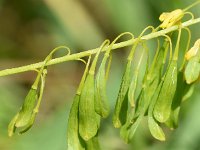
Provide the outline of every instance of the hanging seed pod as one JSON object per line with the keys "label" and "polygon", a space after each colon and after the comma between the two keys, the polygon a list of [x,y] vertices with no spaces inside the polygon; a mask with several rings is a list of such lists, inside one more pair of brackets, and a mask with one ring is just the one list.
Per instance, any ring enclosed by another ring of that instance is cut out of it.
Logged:
{"label": "hanging seed pod", "polygon": [[113,123],[115,128],[117,128],[121,127],[121,125],[125,123],[126,120],[127,106],[128,99],[124,98],[126,97],[129,86],[130,80],[130,75],[131,61],[129,61],[126,66],[126,69],[123,76],[121,84],[120,89],[117,100],[117,104],[116,102],[113,118]]}
{"label": "hanging seed pod", "polygon": [[79,95],[75,95],[72,106],[70,112],[68,121],[67,136],[67,142],[68,150],[84,150],[85,148],[85,144],[81,137],[79,136],[78,127],[78,115],[79,101],[80,97]]}
{"label": "hanging seed pod", "polygon": [[94,104],[95,94],[95,85],[94,76],[96,65],[98,58],[99,54],[106,44],[110,42],[107,39],[101,46],[92,63],[91,67],[87,76],[80,96],[79,107],[79,132],[81,137],[86,141],[90,140],[91,138],[95,136],[97,132],[99,127],[100,121],[99,115],[95,112]]}
{"label": "hanging seed pod", "polygon": [[[162,85],[163,84],[158,82],[160,82],[164,63],[167,55],[166,55],[168,51],[168,41],[166,40],[161,48],[159,48],[159,42],[158,45],[157,51],[152,64],[149,70],[147,68],[146,73],[146,74],[144,77],[144,83],[143,88],[140,95],[138,99],[138,103],[136,106],[136,111],[133,118],[132,119],[132,124],[130,124],[121,128],[121,137],[127,142],[131,140],[134,135],[136,130],[145,114],[149,106],[154,101],[158,99],[154,97],[156,92],[158,93],[160,86],[158,88],[158,84]],[[153,135],[161,140],[163,140],[164,134],[162,134],[162,130],[156,122],[156,121],[152,120],[155,118],[151,118],[149,119],[150,123],[150,128],[154,127],[155,125],[155,129],[151,129]]]}
{"label": "hanging seed pod", "polygon": [[184,75],[185,73],[185,78],[187,83],[190,84],[194,82],[198,79],[200,71],[200,39],[198,40],[197,40],[192,48],[187,52],[185,56],[186,60],[188,60],[188,62],[185,68]]}
{"label": "hanging seed pod", "polygon": [[127,119],[128,101],[128,92],[130,84],[130,76],[131,70],[130,72],[132,65],[132,60],[136,49],[138,44],[141,40],[141,36],[145,33],[146,30],[151,29],[154,31],[154,28],[152,26],[148,26],[150,27],[145,28],[136,40],[131,50],[127,59],[128,60],[125,71],[123,75],[122,80],[120,87],[119,93],[118,94],[117,101],[115,107],[113,118],[113,124],[115,128],[117,128],[121,127],[125,123]]}
{"label": "hanging seed pod", "polygon": [[146,68],[145,73],[143,78],[143,82],[141,92],[141,96],[138,97],[135,103],[136,103],[135,112],[135,114],[134,119],[138,117],[140,115],[141,111],[143,111],[145,103],[146,103],[145,96],[145,95],[147,88],[147,81],[146,79],[148,74],[149,64],[149,56],[148,49],[144,43],[142,44],[144,49],[145,49],[147,57]]}
{"label": "hanging seed pod", "polygon": [[[115,107],[113,118],[113,123],[115,128],[118,128],[125,123],[126,119],[127,109],[127,104],[128,100],[129,99],[125,98],[128,93],[128,91],[130,83],[130,73],[132,61],[132,58],[128,60],[125,71],[123,75],[121,84]],[[131,52],[132,54],[135,50],[137,46],[137,41],[133,46],[131,50]]]}
{"label": "hanging seed pod", "polygon": [[84,73],[81,80],[75,96],[73,102],[72,106],[71,107],[69,116],[68,120],[67,135],[67,142],[68,150],[84,150],[85,148],[85,143],[81,137],[80,138],[79,131],[79,122],[78,118],[79,114],[78,113],[79,109],[79,105],[80,95],[85,81],[86,75],[87,75],[90,62],[91,57],[89,57]]}
{"label": "hanging seed pod", "polygon": [[153,110],[159,94],[163,83],[163,81],[161,81],[154,94],[152,98],[151,103],[148,110],[148,126],[151,133],[153,137],[161,141],[165,141],[165,135],[162,129],[156,121],[153,116]]}
{"label": "hanging seed pod", "polygon": [[98,138],[98,133],[97,135],[93,137],[93,138],[86,142],[86,150],[101,150]]}
{"label": "hanging seed pod", "polygon": [[172,102],[176,91],[177,81],[177,61],[178,57],[179,45],[181,34],[181,28],[179,28],[179,32],[176,46],[173,58],[170,63],[166,72],[164,80],[160,93],[158,97],[158,99],[155,105],[153,114],[154,114],[155,119],[160,122],[166,122],[167,120],[170,116]]}
{"label": "hanging seed pod", "polygon": [[[23,133],[27,131],[32,125],[35,119],[36,114],[37,112],[35,108],[36,106],[37,101],[39,100],[38,93],[38,86],[39,78],[37,78],[37,79],[30,90],[25,99],[23,105],[20,110],[14,118],[13,118],[8,127],[8,135],[11,136],[12,136],[15,131],[16,128],[20,128],[20,133]],[[43,90],[43,87],[42,86],[39,88]],[[40,96],[41,94],[42,93],[39,93]],[[43,77],[42,80],[44,80]],[[39,75],[38,77],[40,77]]]}
{"label": "hanging seed pod", "polygon": [[106,118],[109,114],[110,110],[109,105],[107,98],[106,91],[106,83],[105,70],[107,58],[109,56],[104,56],[104,57],[100,66],[98,73],[97,73],[95,85],[96,85],[95,90],[96,91],[95,94],[95,109],[96,113],[98,113],[101,117]]}
{"label": "hanging seed pod", "polygon": [[62,46],[53,50],[45,59],[43,65],[40,69],[39,71],[37,70],[38,74],[35,81],[32,86],[28,93],[20,110],[11,121],[9,125],[8,126],[8,135],[11,136],[12,136],[16,129],[17,128],[21,129],[20,130],[19,133],[23,133],[30,129],[32,126],[35,120],[36,115],[38,112],[41,101],[43,94],[45,82],[47,71],[45,67],[48,61],[52,59],[51,58],[54,52],[61,48],[67,48]]}
{"label": "hanging seed pod", "polygon": [[120,137],[127,143],[129,143],[131,139],[129,135],[130,135],[131,129],[132,124],[133,126],[134,121],[133,120],[135,113],[135,109],[131,107],[130,108],[126,123],[120,128]]}
{"label": "hanging seed pod", "polygon": [[196,81],[197,81],[198,78],[200,73],[200,66],[199,59],[198,57],[194,57],[190,59],[187,64],[185,70],[184,75],[185,73],[185,77],[187,84],[190,84]]}
{"label": "hanging seed pod", "polygon": [[[131,139],[145,114],[149,106],[154,104],[150,104],[157,99],[156,97],[156,93],[160,92],[159,91],[160,86],[158,86],[159,84],[162,85],[162,83],[159,83],[161,80],[162,71],[166,56],[165,56],[168,50],[168,45],[169,45],[167,40],[166,39],[162,47],[160,49],[159,46],[159,41],[158,43],[158,47],[152,64],[149,70],[146,74],[144,78],[144,83],[143,88],[142,95],[139,99],[138,104],[136,108],[136,112],[134,118],[135,119],[137,120],[135,122],[132,126],[129,134],[129,138]],[[154,136],[158,137],[161,139],[163,139],[160,134],[162,133],[161,129],[160,129],[158,124],[152,119],[155,119],[150,117],[149,122],[151,128],[152,128],[154,124],[155,128],[156,129],[153,129],[152,134],[154,134]]]}
{"label": "hanging seed pod", "polygon": [[130,85],[128,92],[128,99],[132,108],[133,107],[135,106],[135,95],[136,89],[138,82],[138,76],[141,64],[142,64],[142,61],[144,57],[145,51],[145,49],[143,49],[143,51],[141,55],[136,68],[133,74],[133,77],[131,82]]}
{"label": "hanging seed pod", "polygon": [[171,107],[172,101],[176,90],[177,80],[177,61],[172,60],[166,73],[166,74],[162,88],[159,96],[154,109],[154,117],[160,122],[164,122],[169,118]]}
{"label": "hanging seed pod", "polygon": [[108,64],[107,70],[106,67],[107,59],[110,58],[113,58],[110,56],[110,52],[114,44],[120,38],[125,35],[130,35],[133,39],[133,35],[131,33],[127,32],[120,34],[111,44],[108,49],[105,53],[102,61],[97,74],[96,76],[95,89],[95,109],[96,113],[98,113],[101,117],[105,118],[109,115],[110,109],[109,104],[107,99],[106,90],[106,82],[111,62],[111,59],[110,60]]}
{"label": "hanging seed pod", "polygon": [[189,98],[192,95],[194,87],[194,84],[190,85],[185,82],[183,72],[179,72],[178,75],[177,87],[175,96],[174,97],[171,109],[170,117],[169,118],[165,123],[169,128],[174,129],[178,127],[179,115],[180,110],[181,106],[181,104],[184,100]]}
{"label": "hanging seed pod", "polygon": [[195,86],[195,84],[191,84],[189,85],[187,84],[185,88],[183,97],[182,98],[182,102],[186,101],[187,100],[191,97],[194,92]]}
{"label": "hanging seed pod", "polygon": [[37,91],[36,89],[31,88],[31,89],[26,97],[23,105],[20,111],[17,119],[15,125],[17,127],[22,127],[26,125],[27,125],[27,124],[29,121],[32,115],[33,111],[34,107],[35,109],[35,104],[38,98]]}

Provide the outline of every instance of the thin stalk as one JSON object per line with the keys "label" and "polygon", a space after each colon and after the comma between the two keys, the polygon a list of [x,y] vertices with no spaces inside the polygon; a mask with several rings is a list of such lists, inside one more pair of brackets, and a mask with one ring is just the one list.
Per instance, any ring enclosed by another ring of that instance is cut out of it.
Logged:
{"label": "thin stalk", "polygon": [[[48,62],[46,65],[47,66],[53,65],[61,63],[68,61],[74,60],[78,60],[83,57],[89,56],[98,52],[99,48],[94,48],[96,49],[93,49],[85,51],[82,52],[56,58],[49,61]],[[9,69],[1,70],[0,72],[0,76],[5,76],[20,73],[28,71],[31,71],[35,69],[40,68],[43,66],[44,62],[39,62],[37,63],[36,63],[24,66]],[[159,37],[171,32],[172,32],[178,29],[179,27],[180,26],[176,25],[175,26],[155,32],[149,34],[141,37],[140,39],[143,40],[147,40]],[[137,38],[129,40],[123,42],[117,43],[113,45],[112,50],[128,46],[132,45],[137,39]],[[192,25],[195,24],[200,23],[200,18],[195,19],[191,20],[185,22],[181,24],[181,28],[187,27]],[[109,47],[110,46],[106,46],[102,51],[106,51]]]}

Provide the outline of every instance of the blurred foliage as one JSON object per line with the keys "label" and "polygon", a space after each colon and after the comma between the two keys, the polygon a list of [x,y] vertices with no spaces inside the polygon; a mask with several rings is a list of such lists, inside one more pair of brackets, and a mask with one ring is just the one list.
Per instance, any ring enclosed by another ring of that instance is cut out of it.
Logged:
{"label": "blurred foliage", "polygon": [[[112,40],[119,34],[126,31],[132,32],[137,36],[146,26],[151,25],[158,26],[158,16],[164,11],[170,11],[176,8],[183,8],[192,3],[192,1],[182,0],[167,0],[163,1],[157,0],[100,0],[96,1],[92,0],[0,0],[0,69],[8,68],[36,62],[42,59],[55,47],[61,45],[66,45],[70,47],[73,53],[93,48],[98,47],[103,40],[107,38]],[[75,62],[70,62],[50,67],[47,79],[47,83],[41,109],[33,128],[25,134],[20,136],[16,135],[12,138],[7,138],[7,126],[10,120],[20,107],[27,91],[34,79],[35,75],[31,72],[0,78],[0,149],[3,150],[61,150],[66,149],[66,129],[68,114],[72,99],[83,71],[83,64]],[[119,137],[119,131],[112,127],[111,118],[106,119],[102,123],[102,128],[100,134],[100,141],[103,149],[108,150],[130,150],[134,149],[139,150],[196,150],[200,149],[199,141],[200,139],[200,121],[199,117],[200,103],[199,99],[200,97],[200,86],[198,86],[195,93],[192,98],[183,104],[183,108],[181,111],[180,128],[172,132],[167,130],[167,142],[159,142],[152,138],[144,121],[130,145],[126,145]],[[110,103],[113,106],[116,99],[126,55],[128,51],[115,51],[114,58],[108,88]],[[192,33],[192,43],[200,35],[199,24],[191,27]],[[200,7],[198,6],[191,10],[196,16],[200,16]],[[183,41],[183,48],[188,36],[184,34]]]}

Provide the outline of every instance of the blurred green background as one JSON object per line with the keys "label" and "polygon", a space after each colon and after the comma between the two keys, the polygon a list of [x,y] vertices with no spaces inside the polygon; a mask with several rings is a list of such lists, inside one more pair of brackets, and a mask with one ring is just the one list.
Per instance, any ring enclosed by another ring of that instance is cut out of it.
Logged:
{"label": "blurred green background", "polygon": [[[159,23],[158,18],[161,13],[165,11],[170,11],[177,8],[183,8],[195,1],[181,0],[167,0],[163,1],[159,0],[0,0],[0,70],[37,62],[43,60],[46,55],[54,48],[61,45],[69,46],[74,53],[98,47],[106,38],[112,40],[121,33],[128,31],[133,33],[137,36],[146,26],[150,25],[157,26]],[[0,77],[0,150],[62,150],[66,149],[66,132],[69,109],[84,68],[83,64],[79,62],[66,62],[49,68],[46,84],[45,92],[39,114],[33,127],[26,133],[19,136],[15,134],[13,138],[8,138],[7,133],[7,126],[9,122],[18,110],[22,103],[24,98],[34,79],[36,74],[32,72],[23,73],[4,77]],[[180,124],[179,128],[173,132],[166,129],[167,137],[167,142],[160,142],[152,138],[144,120],[137,132],[130,145],[126,145],[119,137],[119,131],[112,127],[111,117],[103,121],[100,133],[100,142],[103,150],[200,150],[200,119],[199,115],[200,105],[200,86],[197,86],[195,92],[189,101],[185,102],[182,106]],[[113,109],[119,87],[126,55],[129,51],[119,50],[114,53],[112,68],[108,88],[110,103]],[[189,27],[192,31],[192,44],[200,35],[200,24]],[[191,10],[197,18],[200,14],[200,5]],[[184,34],[183,41],[188,40]]]}

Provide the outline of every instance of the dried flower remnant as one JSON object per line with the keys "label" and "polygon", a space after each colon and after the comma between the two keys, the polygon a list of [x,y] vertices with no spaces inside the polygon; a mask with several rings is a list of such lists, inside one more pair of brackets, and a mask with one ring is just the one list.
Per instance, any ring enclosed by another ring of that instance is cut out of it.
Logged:
{"label": "dried flower remnant", "polygon": [[184,15],[184,11],[180,9],[177,9],[171,12],[165,12],[160,15],[159,20],[163,23],[159,26],[163,29],[168,28],[181,22],[181,18],[182,19]]}
{"label": "dried flower remnant", "polygon": [[200,39],[198,39],[195,43],[193,47],[185,54],[185,58],[186,60],[190,60],[192,57],[196,56],[200,49]]}

